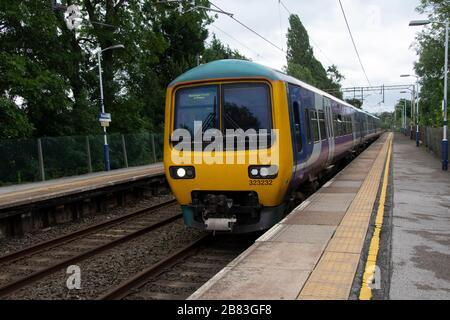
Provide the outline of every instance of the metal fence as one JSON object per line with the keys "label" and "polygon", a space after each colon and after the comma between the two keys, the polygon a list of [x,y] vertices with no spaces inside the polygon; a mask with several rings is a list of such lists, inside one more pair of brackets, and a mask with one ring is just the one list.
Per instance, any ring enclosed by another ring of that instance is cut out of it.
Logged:
{"label": "metal fence", "polygon": [[[0,140],[0,186],[47,180],[64,177],[102,171],[104,170],[103,153],[103,135],[97,136],[80,136],[48,137],[37,139],[7,140]],[[110,148],[111,169],[117,169],[150,164],[162,161],[163,157],[163,134],[158,134],[144,133],[140,134],[114,134],[108,135],[108,141]]]}
{"label": "metal fence", "polygon": [[[442,128],[422,127],[420,128],[421,140],[426,148],[431,152],[436,155],[436,156],[441,157],[442,153],[442,148],[443,130]],[[450,130],[449,132],[448,130],[447,135],[449,137]]]}

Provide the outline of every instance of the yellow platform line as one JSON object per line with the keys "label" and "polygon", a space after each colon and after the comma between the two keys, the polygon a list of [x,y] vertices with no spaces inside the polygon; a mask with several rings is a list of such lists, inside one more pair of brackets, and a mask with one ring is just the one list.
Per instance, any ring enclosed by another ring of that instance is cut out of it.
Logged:
{"label": "yellow platform line", "polygon": [[392,153],[392,140],[391,140],[386,161],[383,181],[379,204],[378,206],[374,232],[371,240],[368,257],[365,268],[362,284],[359,297],[360,300],[371,300],[372,296],[372,290],[369,285],[371,284],[375,274],[378,254],[379,252],[380,236],[383,223],[383,219],[385,210],[385,205],[387,193],[388,182],[389,178],[391,157]]}
{"label": "yellow platform line", "polygon": [[[377,195],[382,182],[383,171],[392,139],[392,135],[389,134],[369,150],[370,156],[375,158],[369,171],[361,187],[332,238],[328,244],[322,256],[307,280],[299,294],[297,299],[335,300],[340,299],[348,299],[362,251],[362,244],[366,236]],[[348,174],[349,170],[345,170],[345,174]],[[351,243],[355,246],[346,246]]]}

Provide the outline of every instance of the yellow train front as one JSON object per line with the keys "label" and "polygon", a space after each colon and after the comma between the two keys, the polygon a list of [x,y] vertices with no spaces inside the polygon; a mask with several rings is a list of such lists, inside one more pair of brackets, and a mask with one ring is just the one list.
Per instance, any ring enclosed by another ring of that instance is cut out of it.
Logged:
{"label": "yellow train front", "polygon": [[293,160],[292,145],[289,141],[290,137],[289,114],[287,108],[275,108],[274,106],[287,105],[286,87],[283,81],[273,80],[276,76],[274,71],[250,62],[234,60],[223,60],[200,66],[182,75],[170,84],[167,91],[165,122],[164,163],[167,179],[172,191],[182,208],[185,224],[196,228],[214,231],[242,233],[268,229],[282,218],[286,211],[286,197],[292,175]]}

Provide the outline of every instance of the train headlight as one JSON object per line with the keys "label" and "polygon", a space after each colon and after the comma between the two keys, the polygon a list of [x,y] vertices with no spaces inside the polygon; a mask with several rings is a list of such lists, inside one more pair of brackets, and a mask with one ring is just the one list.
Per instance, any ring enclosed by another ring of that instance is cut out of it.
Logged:
{"label": "train headlight", "polygon": [[265,178],[266,177],[269,175],[269,169],[265,167],[263,167],[262,169],[261,167],[260,173],[261,177]]}
{"label": "train headlight", "polygon": [[278,167],[276,166],[250,166],[249,169],[249,177],[252,179],[275,179],[278,175]]}
{"label": "train headlight", "polygon": [[194,179],[195,177],[195,168],[193,167],[170,167],[169,172],[170,170],[170,176],[174,179]]}
{"label": "train headlight", "polygon": [[184,168],[181,168],[177,169],[176,173],[179,178],[184,178],[186,174],[186,170]]}

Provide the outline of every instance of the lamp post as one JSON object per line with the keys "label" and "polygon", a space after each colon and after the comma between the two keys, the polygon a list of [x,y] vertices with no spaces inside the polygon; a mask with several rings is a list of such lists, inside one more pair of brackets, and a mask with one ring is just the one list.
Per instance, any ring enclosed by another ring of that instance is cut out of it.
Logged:
{"label": "lamp post", "polygon": [[[404,74],[399,77],[405,78],[408,77],[415,77],[417,80],[416,85],[414,85],[412,90],[408,88],[412,95],[411,106],[411,116],[412,118],[414,113],[414,120],[416,124],[416,146],[419,147],[420,136],[419,123],[419,94],[420,90],[419,83],[419,77],[414,75]],[[402,91],[399,93],[406,93],[406,91]],[[411,135],[412,133],[412,124],[411,126]],[[416,87],[417,85],[417,89],[416,91]]]}
{"label": "lamp post", "polygon": [[417,93],[414,100],[415,102],[415,112],[416,132],[416,146],[419,147],[420,145],[419,141],[420,141],[419,119],[419,104],[420,88],[419,79],[421,79],[417,76],[415,75],[406,74],[399,76],[404,78],[409,77],[415,77],[416,79],[416,86],[413,88],[417,87],[417,91],[414,88],[414,92],[417,92]]}
{"label": "lamp post", "polygon": [[400,127],[401,131],[400,129],[401,133],[403,129],[403,107],[401,105],[397,105],[395,108],[395,118],[394,118],[395,120],[394,121],[396,125],[397,121],[397,111],[398,107],[401,107],[402,116],[401,117],[401,129]]}
{"label": "lamp post", "polygon": [[[405,117],[405,136],[407,135],[406,128],[407,130],[408,123],[406,113],[406,111],[408,107],[406,101],[406,97],[405,99],[405,111],[404,109]],[[411,99],[411,118],[412,116],[412,100],[414,99]],[[400,93],[409,93],[406,91],[400,91]],[[410,91],[411,91],[411,96],[412,98],[412,93],[411,89],[407,89]],[[412,127],[409,129],[412,130]]]}
{"label": "lamp post", "polygon": [[407,111],[406,113],[407,107],[407,102],[405,97],[404,102],[404,121],[403,119],[404,123],[404,133],[406,137],[407,134]]}
{"label": "lamp post", "polygon": [[405,134],[406,136],[406,100],[405,98],[405,102],[402,106],[399,102],[399,105],[396,107],[401,107],[402,116],[401,119],[401,133]]}
{"label": "lamp post", "polygon": [[444,120],[443,125],[442,154],[442,168],[444,171],[448,171],[448,149],[447,126],[447,103],[448,81],[448,52],[449,30],[449,21],[443,22],[439,22],[428,20],[417,20],[410,22],[409,26],[420,26],[427,25],[431,23],[435,23],[440,24],[445,26],[445,46],[444,79],[444,90],[443,107],[443,111],[444,115],[443,116]]}
{"label": "lamp post", "polygon": [[105,171],[110,171],[110,165],[109,148],[107,134],[107,128],[111,120],[110,115],[105,113],[104,98],[103,87],[102,72],[101,61],[102,53],[108,50],[118,49],[122,49],[125,47],[121,44],[108,47],[104,49],[99,48],[97,52],[98,65],[99,73],[100,95],[100,101],[101,113],[99,119],[104,132],[104,145],[103,149],[104,153],[104,165]]}

